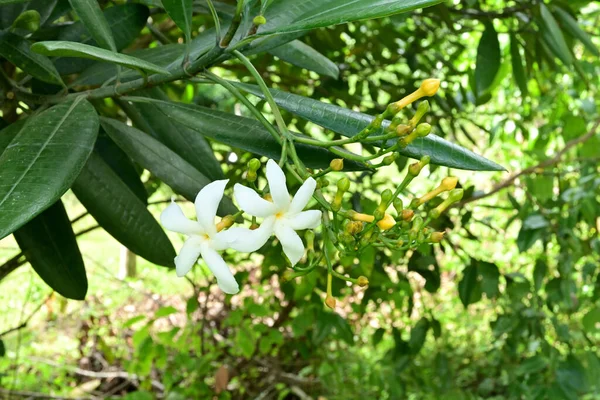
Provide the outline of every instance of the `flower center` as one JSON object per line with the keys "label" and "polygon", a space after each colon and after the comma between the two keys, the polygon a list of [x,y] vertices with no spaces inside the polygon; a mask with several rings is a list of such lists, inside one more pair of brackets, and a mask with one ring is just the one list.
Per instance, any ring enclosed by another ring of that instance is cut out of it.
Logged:
{"label": "flower center", "polygon": [[281,212],[277,212],[276,215],[275,213],[276,219],[280,219],[283,218],[284,214],[284,212],[280,211]]}
{"label": "flower center", "polygon": [[210,236],[208,234],[204,233],[202,236],[203,239],[206,240],[210,240]]}

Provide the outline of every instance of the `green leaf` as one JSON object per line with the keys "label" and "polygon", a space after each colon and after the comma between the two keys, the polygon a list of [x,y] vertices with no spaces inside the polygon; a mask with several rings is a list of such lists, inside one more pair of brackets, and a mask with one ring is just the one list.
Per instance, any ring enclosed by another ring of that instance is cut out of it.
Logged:
{"label": "green leaf", "polygon": [[115,41],[107,21],[103,14],[98,2],[95,0],[69,0],[70,5],[98,45],[103,48],[113,52],[117,52]]}
{"label": "green leaf", "polygon": [[[152,102],[158,105],[169,118],[190,129],[195,131],[204,136],[233,147],[278,160],[281,153],[281,147],[267,131],[262,124],[253,119],[242,117],[229,113],[192,104],[176,103],[144,98],[128,98],[132,101],[139,102]],[[323,148],[299,144],[295,146],[299,156],[308,167],[315,168],[322,168],[327,167],[332,159],[339,157]],[[349,170],[359,170],[364,168],[359,164],[348,160],[344,166]]]}
{"label": "green leaf", "polygon": [[6,353],[6,349],[3,341],[0,338],[0,357],[4,357]]}
{"label": "green leaf", "polygon": [[[146,24],[149,14],[149,9],[141,4],[128,3],[107,8],[103,13],[111,30],[115,43],[117,52],[125,48],[137,38],[141,30]],[[87,45],[97,46],[96,42],[91,36],[87,29],[81,21],[77,21],[61,30],[57,39],[63,41],[79,42]],[[61,75],[66,75],[79,72],[95,63],[94,61],[86,59],[60,58],[54,60],[56,66]]]}
{"label": "green leaf", "polygon": [[525,96],[528,94],[527,79],[526,75],[525,70],[519,49],[518,39],[517,41],[516,35],[511,33],[510,36],[510,50],[512,67],[513,75],[514,79],[518,86],[520,90],[522,95]]}
{"label": "green leaf", "polygon": [[19,36],[9,32],[0,33],[0,55],[25,72],[42,81],[59,85],[64,86],[58,72],[55,67],[49,59],[42,55],[34,53],[30,49],[31,44],[25,39]]}
{"label": "green leaf", "polygon": [[[38,12],[40,16],[40,24],[43,25],[49,18],[53,12],[56,8],[58,0],[32,0],[27,6],[27,10],[34,10]],[[52,22],[51,20],[47,22]]]}
{"label": "green leaf", "polygon": [[22,30],[28,33],[34,32],[38,30],[40,26],[41,17],[39,13],[35,10],[27,10],[18,16],[14,21],[12,25],[11,30]]}
{"label": "green leaf", "polygon": [[458,285],[459,296],[462,303],[465,308],[479,300],[481,296],[481,288],[479,287],[478,276],[478,271],[477,264],[473,262],[463,270],[463,277]]}
{"label": "green leaf", "polygon": [[597,306],[591,309],[584,315],[582,319],[582,323],[587,333],[590,334],[600,331],[600,307]]}
{"label": "green leaf", "polygon": [[592,41],[590,36],[580,27],[576,19],[571,16],[567,11],[557,6],[553,8],[555,14],[560,21],[563,28],[572,36],[580,40],[583,44],[592,54],[596,56],[600,56],[600,53],[598,49]]}
{"label": "green leaf", "polygon": [[97,115],[93,106],[85,100],[77,100],[59,104],[37,115],[29,117],[22,123],[12,125],[0,132],[0,136],[13,129],[19,131],[0,157],[0,232],[0,238],[7,236],[54,203],[67,191],[84,165],[92,149],[98,132],[99,124]]}
{"label": "green leaf", "polygon": [[487,298],[491,299],[497,297],[499,290],[499,281],[500,273],[498,268],[495,264],[481,261],[477,261],[477,266],[478,274],[482,277],[481,283],[481,287],[482,291],[486,294]]}
{"label": "green leaf", "polygon": [[8,5],[9,4],[14,4],[25,3],[31,0],[0,0],[0,6]]}
{"label": "green leaf", "polygon": [[172,306],[165,306],[160,308],[155,312],[154,317],[155,318],[160,318],[168,316],[174,314],[178,312],[178,310]]}
{"label": "green leaf", "polygon": [[571,65],[573,61],[571,52],[567,45],[562,32],[559,26],[553,16],[544,3],[540,2],[541,28],[542,38],[552,53],[563,62],[567,66]]}
{"label": "green leaf", "polygon": [[475,74],[475,93],[477,98],[480,98],[488,93],[491,86],[499,70],[501,63],[501,55],[497,32],[496,32],[492,22],[486,22],[484,31],[479,42],[477,50],[477,56]]}
{"label": "green leaf", "polygon": [[61,201],[59,200],[14,233],[15,238],[27,259],[39,276],[54,290],[63,296],[72,299],[83,300],[87,292],[88,284],[83,260],[76,241],[69,218]]}
{"label": "green leaf", "polygon": [[[101,117],[101,123],[103,128],[114,141],[120,147],[138,163],[148,170],[189,200],[193,201],[198,193],[210,180],[175,153],[160,142],[139,130],[113,119]],[[219,215],[231,214],[235,213],[235,208],[229,199],[224,198],[219,208]]]}
{"label": "green leaf", "polygon": [[405,0],[401,1],[391,0],[307,0],[300,3],[296,0],[283,0],[270,7],[269,12],[285,11],[289,15],[294,16],[291,23],[274,26],[267,25],[263,31],[259,31],[259,35],[279,34],[285,32],[296,32],[345,23],[358,20],[374,19],[410,11],[417,9],[431,6],[441,2],[441,0]]}
{"label": "green leaf", "polygon": [[337,79],[339,75],[339,70],[336,64],[335,64],[326,57],[313,48],[298,40],[296,40],[271,50],[270,53],[284,61],[299,67],[327,76]]}
{"label": "green leaf", "polygon": [[547,264],[544,260],[538,259],[536,262],[533,273],[533,278],[535,291],[538,292],[542,286],[548,270]]}
{"label": "green leaf", "polygon": [[430,327],[430,322],[427,318],[423,317],[417,323],[411,330],[410,335],[409,344],[411,354],[416,354],[420,351],[424,344],[426,339],[427,333]]}
{"label": "green leaf", "polygon": [[[354,136],[367,126],[375,117],[309,98],[277,90],[271,89],[271,93],[279,106],[305,119],[345,136]],[[432,163],[459,169],[491,171],[501,171],[505,169],[497,164],[462,147],[449,142],[435,135],[431,134],[423,138],[418,138],[406,148],[399,150],[401,154],[412,158],[419,159],[424,155],[430,155]],[[254,85],[232,82],[239,88],[262,98],[264,98],[259,88]],[[382,134],[383,129],[389,125],[390,121],[384,121],[382,130],[374,132],[373,135]]]}
{"label": "green leaf", "polygon": [[100,225],[104,229],[116,239],[134,253],[153,263],[164,266],[174,266],[173,260],[176,255],[172,245],[163,230],[146,208],[145,204],[136,195],[102,159],[99,155],[92,153],[77,179],[72,186],[72,190],[82,204]]}
{"label": "green leaf", "polygon": [[162,0],[163,7],[169,16],[184,33],[187,41],[189,42],[191,37],[192,23],[193,0]]}
{"label": "green leaf", "polygon": [[31,46],[31,50],[37,53],[49,56],[74,57],[86,58],[98,61],[105,61],[125,66],[133,69],[147,71],[162,74],[169,74],[168,70],[164,68],[146,61],[127,55],[114,52],[96,47],[74,42],[60,41],[45,41],[38,42]]}
{"label": "green leaf", "polygon": [[[224,179],[224,175],[219,162],[216,158],[210,145],[203,136],[196,131],[190,129],[178,123],[176,119],[171,118],[162,110],[160,106],[154,103],[134,103],[133,107],[137,109],[141,117],[146,123],[144,128],[137,127],[161,141],[199,171],[212,180]],[[169,101],[168,96],[158,88],[153,88],[148,90],[137,92],[140,95],[156,99]]]}

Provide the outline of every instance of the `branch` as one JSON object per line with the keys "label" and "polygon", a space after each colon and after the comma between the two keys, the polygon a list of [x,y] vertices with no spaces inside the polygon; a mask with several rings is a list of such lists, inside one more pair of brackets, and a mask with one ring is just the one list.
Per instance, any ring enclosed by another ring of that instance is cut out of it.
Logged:
{"label": "branch", "polygon": [[89,397],[83,398],[67,397],[52,395],[44,393],[33,392],[25,391],[17,391],[4,389],[0,388],[0,393],[12,396],[8,398],[16,397],[31,398],[51,399],[64,400],[89,400]]}
{"label": "branch", "polygon": [[26,327],[29,322],[33,317],[50,298],[53,295],[54,291],[53,291],[41,302],[20,325],[17,326],[0,333],[0,338],[12,332],[17,331]]}
{"label": "branch", "polygon": [[458,14],[471,18],[478,19],[486,19],[493,18],[500,19],[509,18],[513,17],[515,13],[519,12],[524,11],[530,8],[536,3],[532,2],[529,4],[525,4],[517,6],[509,7],[503,9],[499,11],[485,11],[474,9],[468,9],[464,8],[462,9],[448,8],[451,13]]}
{"label": "branch", "polygon": [[570,141],[566,143],[565,147],[559,151],[551,158],[545,160],[535,165],[522,170],[519,172],[512,175],[508,178],[495,186],[491,191],[477,195],[475,195],[456,204],[454,207],[460,207],[464,205],[493,195],[504,189],[512,186],[517,179],[524,175],[527,175],[533,173],[538,169],[543,169],[554,165],[560,162],[563,155],[575,146],[584,142],[595,136],[597,130],[600,125],[600,121],[597,121],[589,132],[584,135]]}

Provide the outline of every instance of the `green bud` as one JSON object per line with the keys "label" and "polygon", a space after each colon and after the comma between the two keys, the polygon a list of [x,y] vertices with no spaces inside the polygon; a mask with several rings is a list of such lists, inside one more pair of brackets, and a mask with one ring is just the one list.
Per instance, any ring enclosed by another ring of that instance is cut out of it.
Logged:
{"label": "green bud", "polygon": [[326,178],[322,177],[317,180],[317,188],[324,188],[328,186],[329,185],[329,181]]}
{"label": "green bud", "polygon": [[420,123],[416,128],[416,133],[418,137],[424,137],[428,135],[431,131],[432,128],[430,124],[426,123]]}
{"label": "green bud", "polygon": [[337,183],[337,185],[338,191],[343,193],[348,191],[350,187],[350,182],[348,178],[346,177],[342,177]]}
{"label": "green bud", "polygon": [[397,157],[395,152],[393,155],[386,156],[383,160],[382,163],[385,165],[391,165],[395,160]]}
{"label": "green bud", "polygon": [[266,19],[263,15],[259,15],[255,17],[254,16],[253,23],[255,25],[262,25],[266,24],[267,20]]}
{"label": "green bud", "polygon": [[305,233],[305,238],[307,245],[307,250],[314,250],[314,243],[315,235],[314,231],[309,229]]}
{"label": "green bud", "polygon": [[448,200],[452,201],[452,203],[460,201],[463,197],[464,193],[464,190],[462,189],[453,189],[449,192],[448,199]]}
{"label": "green bud", "polygon": [[338,235],[339,241],[346,244],[350,244],[354,242],[354,237],[349,233],[344,231]]}
{"label": "green bud", "polygon": [[398,197],[396,197],[393,201],[393,206],[397,213],[401,213],[403,209],[403,201]]}
{"label": "green bud", "polygon": [[27,10],[19,15],[14,21],[11,27],[12,30],[19,29],[25,30],[30,32],[34,32],[38,30],[40,26],[40,14],[35,10]]}
{"label": "green bud", "polygon": [[413,218],[413,222],[411,230],[418,231],[420,230],[424,222],[423,218],[419,215],[418,215]]}
{"label": "green bud", "polygon": [[379,208],[378,208],[374,211],[373,215],[375,220],[378,221],[383,219],[385,215],[385,211],[383,211]]}
{"label": "green bud", "polygon": [[387,189],[383,191],[381,195],[381,199],[382,203],[387,203],[392,200],[393,194],[393,192],[389,189]]}
{"label": "green bud", "polygon": [[410,120],[410,124],[413,126],[417,125],[422,118],[429,110],[429,101],[425,100],[418,104],[418,106],[416,112],[412,119]]}
{"label": "green bud", "polygon": [[247,164],[248,169],[252,171],[256,171],[261,167],[261,163],[260,162],[257,158],[252,158]]}
{"label": "green bud", "polygon": [[344,167],[344,163],[343,159],[339,158],[340,159],[333,159],[330,163],[330,168],[334,171],[341,171],[343,168]]}
{"label": "green bud", "polygon": [[250,170],[247,172],[246,179],[250,182],[252,182],[256,181],[257,177],[257,175],[255,171]]}

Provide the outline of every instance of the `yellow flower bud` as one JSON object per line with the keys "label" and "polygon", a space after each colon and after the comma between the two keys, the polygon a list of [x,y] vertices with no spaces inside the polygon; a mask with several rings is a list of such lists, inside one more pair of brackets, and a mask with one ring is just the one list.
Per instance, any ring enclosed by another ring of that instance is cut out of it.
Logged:
{"label": "yellow flower bud", "polygon": [[415,211],[406,209],[402,211],[401,216],[401,217],[403,220],[408,222],[411,221],[414,215],[414,212]]}
{"label": "yellow flower bud", "polygon": [[335,309],[336,305],[336,299],[333,297],[329,295],[328,294],[325,300],[325,303],[329,308],[334,309]]}
{"label": "yellow flower bud", "polygon": [[266,24],[267,20],[266,19],[263,15],[259,15],[255,17],[254,16],[253,23],[255,25],[262,25]]}
{"label": "yellow flower bud", "polygon": [[363,287],[368,286],[369,282],[369,280],[364,276],[359,276],[357,279],[357,284],[361,287]]}
{"label": "yellow flower bud", "polygon": [[334,171],[340,171],[343,169],[344,165],[343,159],[339,158],[337,159],[333,159],[330,163],[330,168]]}
{"label": "yellow flower bud", "polygon": [[454,177],[447,177],[443,179],[440,186],[443,187],[446,192],[455,188],[458,182],[458,178]]}
{"label": "yellow flower bud", "polygon": [[345,231],[352,235],[355,235],[359,233],[363,230],[363,222],[357,221],[349,221],[345,227]]}
{"label": "yellow flower bud", "polygon": [[354,212],[350,212],[348,216],[352,219],[356,221],[360,221],[369,223],[374,221],[374,216],[366,214]]}
{"label": "yellow flower bud", "polygon": [[430,237],[430,241],[433,243],[439,243],[444,238],[445,232],[433,232]]}
{"label": "yellow flower bud", "polygon": [[385,213],[384,218],[377,222],[377,225],[382,231],[387,230],[393,227],[396,223],[394,219],[391,215]]}
{"label": "yellow flower bud", "polygon": [[435,95],[437,92],[440,86],[440,80],[431,78],[424,80],[421,84],[420,89],[422,90],[425,95],[430,97]]}

